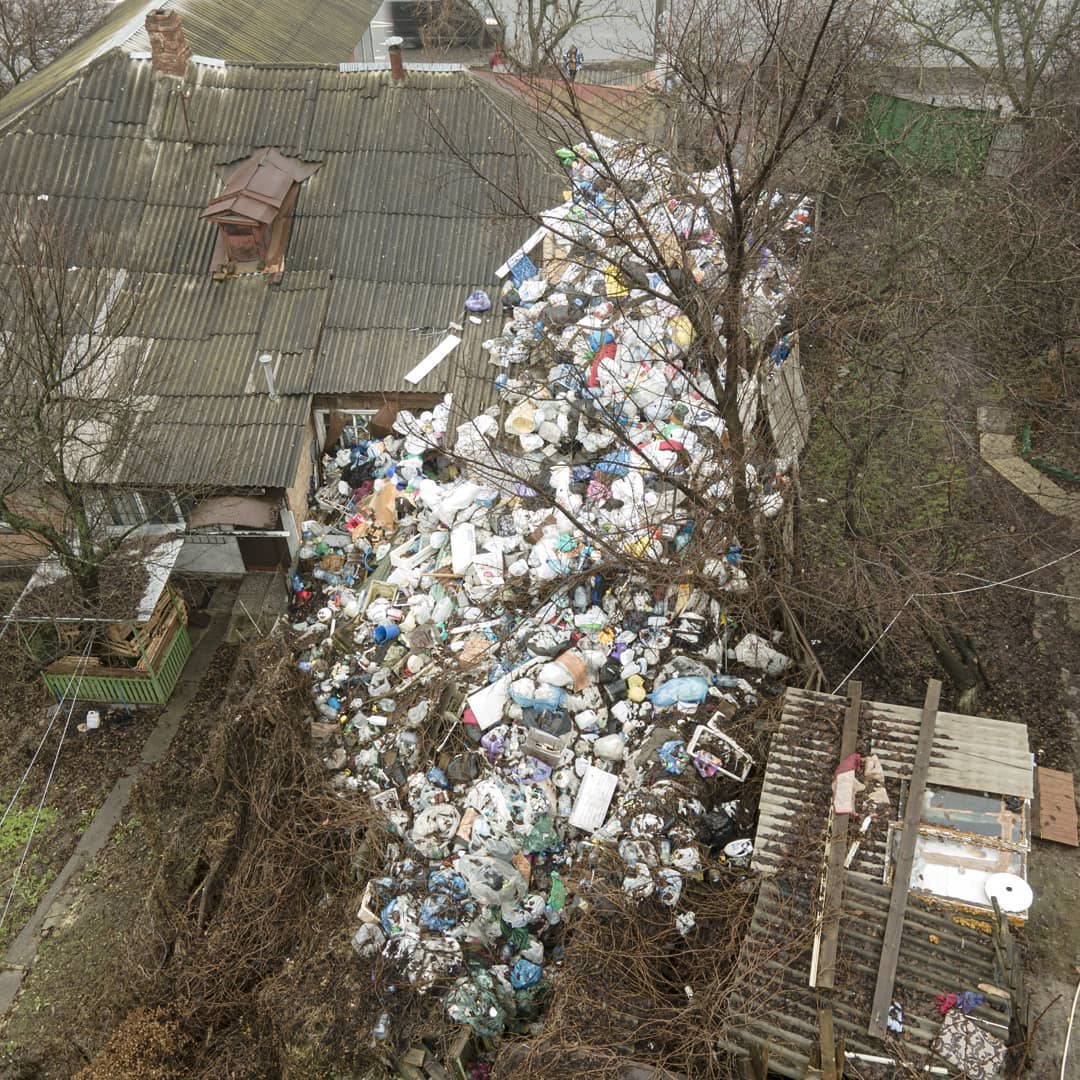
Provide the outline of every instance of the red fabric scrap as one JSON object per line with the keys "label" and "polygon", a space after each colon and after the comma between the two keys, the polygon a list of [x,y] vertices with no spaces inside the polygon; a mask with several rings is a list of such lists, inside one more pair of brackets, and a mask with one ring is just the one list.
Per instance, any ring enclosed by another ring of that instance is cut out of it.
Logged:
{"label": "red fabric scrap", "polygon": [[861,762],[861,755],[858,753],[854,753],[843,759],[834,771],[834,775],[839,775],[846,772],[857,771]]}
{"label": "red fabric scrap", "polygon": [[588,387],[596,387],[599,385],[598,378],[598,370],[601,362],[606,359],[615,359],[617,348],[616,343],[610,342],[601,346],[595,353],[592,364],[588,381]]}

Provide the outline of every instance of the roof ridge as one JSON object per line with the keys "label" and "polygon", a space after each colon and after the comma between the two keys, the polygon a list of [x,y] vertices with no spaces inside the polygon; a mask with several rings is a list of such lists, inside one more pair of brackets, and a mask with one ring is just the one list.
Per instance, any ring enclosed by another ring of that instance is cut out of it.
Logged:
{"label": "roof ridge", "polygon": [[[0,99],[0,140],[10,133],[10,126],[18,119],[35,114],[42,108],[47,106],[57,95],[70,88],[73,83],[112,58],[126,55],[120,46],[116,45],[89,58],[55,86],[48,86],[44,78],[52,64],[16,86]],[[41,92],[31,97],[22,105],[18,105],[18,91],[41,85]],[[15,107],[8,112],[12,96],[16,99]],[[57,65],[63,57],[52,63]]]}

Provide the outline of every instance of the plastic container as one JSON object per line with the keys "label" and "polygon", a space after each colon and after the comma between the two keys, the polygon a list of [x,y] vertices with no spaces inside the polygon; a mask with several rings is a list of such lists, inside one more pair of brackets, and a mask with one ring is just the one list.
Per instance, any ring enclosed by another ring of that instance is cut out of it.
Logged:
{"label": "plastic container", "polygon": [[681,704],[699,704],[704,701],[709,689],[709,681],[702,676],[684,676],[667,680],[661,684],[648,696],[655,708],[666,708]]}

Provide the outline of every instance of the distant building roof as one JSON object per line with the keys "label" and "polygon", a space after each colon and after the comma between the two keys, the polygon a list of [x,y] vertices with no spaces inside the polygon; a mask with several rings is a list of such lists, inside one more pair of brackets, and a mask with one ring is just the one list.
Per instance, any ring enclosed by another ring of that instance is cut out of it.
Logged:
{"label": "distant building roof", "polygon": [[[379,0],[228,0],[173,0],[166,6],[181,16],[188,45],[194,54],[234,62],[286,64],[324,64],[348,61],[379,7]],[[160,6],[159,0],[122,0],[112,7],[104,20],[43,71],[22,82],[0,101],[0,127],[5,120],[47,96],[95,58],[118,46],[128,52],[145,52],[151,48],[144,26],[147,13]]]}
{"label": "distant building roof", "polygon": [[659,97],[647,88],[641,76],[629,76],[636,81],[619,84],[591,83],[587,80],[570,84],[558,79],[476,69],[473,73],[496,92],[494,98],[497,106],[522,119],[524,126],[537,127],[537,117],[542,120],[542,131],[557,143],[580,141],[583,129],[615,138],[649,142],[654,139],[663,114]]}
{"label": "distant building roof", "polygon": [[[535,226],[506,220],[492,190],[476,173],[498,178],[545,206],[558,188],[542,178],[535,157],[522,168],[521,143],[470,73],[411,71],[397,84],[387,72],[351,72],[329,67],[190,64],[185,81],[155,77],[150,62],[115,51],[93,61],[0,133],[0,208],[9,220],[42,199],[73,236],[106,236],[107,269],[126,270],[125,287],[141,290],[129,336],[146,342],[147,381],[156,400],[143,421],[150,452],[128,455],[123,479],[136,483],[286,486],[294,476],[312,395],[445,392],[453,365],[447,363],[415,387],[402,378],[430,351],[451,320],[460,319],[470,289],[497,285],[493,271]],[[200,218],[210,203],[231,198],[229,182],[249,183],[235,168],[266,160],[303,174],[282,276],[241,275],[216,283],[209,275],[218,226]],[[497,325],[471,326],[459,353],[474,357]],[[271,353],[278,401],[271,401],[256,357]]]}

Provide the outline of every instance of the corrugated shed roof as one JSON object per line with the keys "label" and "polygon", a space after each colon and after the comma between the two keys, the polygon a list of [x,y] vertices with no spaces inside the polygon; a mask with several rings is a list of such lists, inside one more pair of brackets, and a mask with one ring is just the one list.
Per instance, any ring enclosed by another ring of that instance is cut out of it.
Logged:
{"label": "corrugated shed roof", "polygon": [[[130,334],[152,339],[147,378],[163,402],[187,397],[182,414],[195,418],[201,401],[211,428],[222,418],[218,398],[241,401],[266,389],[251,373],[257,352],[274,353],[278,393],[284,395],[442,392],[463,362],[482,363],[479,343],[496,329],[464,321],[463,301],[473,287],[497,288],[493,271],[533,228],[504,217],[483,176],[497,181],[539,210],[553,201],[562,181],[533,166],[511,126],[468,72],[415,72],[396,85],[387,72],[341,72],[335,67],[191,64],[184,82],[154,78],[149,62],[114,52],[99,58],[17,120],[0,137],[0,211],[13,216],[46,195],[50,211],[70,230],[75,246],[105,237],[102,259],[129,270],[144,292]],[[258,274],[212,282],[209,263],[217,227],[199,219],[207,204],[221,192],[230,168],[263,145],[320,167],[302,184],[280,284]],[[200,444],[196,422],[172,425],[178,444],[167,467],[165,444],[155,475],[181,481],[210,477],[222,454],[219,435]],[[442,336],[451,320],[466,322],[465,341],[455,356],[415,388],[402,379]],[[296,466],[273,451],[265,459],[283,466],[277,484],[291,480]],[[276,445],[298,444],[299,433],[279,431]]]}
{"label": "corrugated shed roof", "polygon": [[125,463],[125,480],[136,485],[198,484],[201,479],[209,487],[282,487],[293,477],[305,441],[310,408],[309,395],[283,395],[275,402],[264,393],[224,397],[159,397],[133,440],[139,449]]}
{"label": "corrugated shed roof", "polygon": [[[1026,725],[989,718],[938,712],[928,776],[928,784],[997,794],[1018,796],[1028,799],[1033,797],[1033,768]],[[920,709],[868,702],[872,721],[872,748],[881,760],[886,775],[910,776],[916,752],[921,714]]]}
{"label": "corrugated shed roof", "polygon": [[[742,965],[754,973],[760,993],[744,990],[735,1007],[741,1043],[769,1044],[770,1069],[782,1076],[803,1078],[818,1030],[822,994],[808,986],[830,824],[831,779],[838,762],[847,698],[788,688],[781,717],[771,739],[751,866],[764,874],[749,935],[742,946]],[[904,1007],[905,1033],[899,1041],[870,1039],[867,1032],[892,888],[882,883],[889,814],[858,835],[859,851],[845,875],[834,989],[828,999],[838,1033],[843,1033],[848,1051],[905,1059],[920,1067],[927,1062],[940,1022],[934,995],[996,981],[992,943],[983,932],[961,927],[948,916],[913,898],[906,909],[894,994]],[[863,701],[860,710],[857,749],[891,754],[885,773],[908,779],[911,773],[921,710]],[[1001,723],[939,712],[933,759],[939,764],[966,750],[977,750],[982,723]],[[1003,1004],[990,1000],[973,1017],[989,1025],[1008,1025]],[[949,772],[935,782],[955,787],[968,773]],[[955,722],[972,722],[962,733]],[[980,780],[974,790],[987,790]]]}
{"label": "corrugated shed roof", "polygon": [[[846,1051],[908,1061],[919,1069],[933,1058],[932,1046],[941,1024],[934,996],[959,989],[975,989],[979,983],[997,984],[993,947],[988,935],[959,925],[919,903],[909,903],[903,925],[894,995],[904,1009],[904,1034],[881,1041],[870,1037],[867,1030],[892,890],[855,872],[845,873],[844,916],[840,925],[834,990],[829,1000],[837,1036],[843,1035]],[[750,931],[742,945],[742,965],[754,973],[754,988],[732,997],[733,1019],[741,1045],[768,1045],[770,1074],[803,1079],[819,1029],[818,1011],[823,1003],[820,993],[808,986],[815,914],[814,893],[781,875],[766,879],[761,886]],[[1008,1019],[1005,1003],[990,997],[971,1016],[1000,1038],[1006,1035]]]}
{"label": "corrugated shed roof", "polygon": [[795,871],[815,877],[821,873],[820,853],[805,841],[807,837],[816,839],[827,831],[832,772],[838,760],[845,699],[788,688],[778,726],[772,736],[759,807],[759,819],[752,864],[760,872]]}
{"label": "corrugated shed roof", "polygon": [[[187,42],[193,54],[242,63],[330,64],[349,60],[379,7],[379,0],[228,0],[171,0],[168,7],[180,14]],[[19,85],[0,101],[0,124],[45,98],[99,56],[117,46],[129,52],[149,51],[149,40],[145,31],[145,15],[159,5],[156,0],[125,0],[113,6],[106,18],[46,69]]]}

